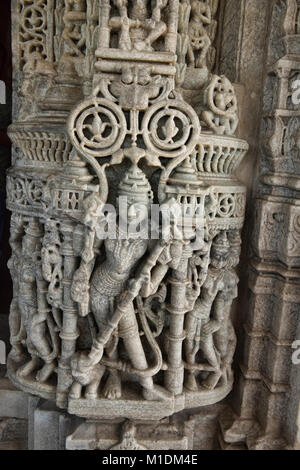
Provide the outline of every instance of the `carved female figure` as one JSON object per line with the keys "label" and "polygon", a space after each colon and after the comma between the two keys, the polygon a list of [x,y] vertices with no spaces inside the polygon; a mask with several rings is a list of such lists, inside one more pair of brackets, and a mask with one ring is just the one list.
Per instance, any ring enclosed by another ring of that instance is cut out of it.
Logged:
{"label": "carved female figure", "polygon": [[206,67],[206,56],[210,46],[211,42],[207,31],[206,26],[210,24],[212,19],[210,3],[208,0],[191,0],[191,18],[189,24],[188,32],[190,41],[188,49],[189,66],[199,68]]}
{"label": "carved female figure", "polygon": [[[220,365],[220,356],[214,344],[214,335],[222,326],[217,317],[215,317],[213,306],[218,293],[224,289],[224,268],[227,262],[230,246],[227,237],[226,232],[221,232],[214,240],[212,244],[210,259],[210,264],[205,281],[201,289],[200,296],[196,302],[193,310],[187,315],[186,326],[187,338],[185,344],[186,359],[189,366],[188,374],[185,385],[189,390],[198,391],[198,384],[196,380],[196,370],[203,370],[214,371],[218,373]],[[208,362],[209,368],[204,363],[202,367],[194,367],[196,362],[196,356],[199,351],[202,351],[204,359]],[[209,376],[207,380],[201,383],[202,386],[210,389]]]}
{"label": "carved female figure", "polygon": [[25,363],[17,372],[18,376],[24,377],[29,375],[40,367],[41,358],[44,362],[42,369],[37,372],[36,379],[41,382],[45,382],[53,372],[56,365],[54,361],[58,354],[58,347],[56,339],[55,327],[50,318],[50,335],[53,346],[53,351],[46,334],[47,313],[51,310],[46,298],[47,290],[47,283],[44,279],[42,270],[41,255],[40,257],[41,247],[40,238],[42,234],[39,224],[35,220],[31,220],[25,230],[25,234],[22,241],[22,254],[19,272],[19,305],[22,321],[26,334],[26,341],[27,349],[31,356],[30,361]]}
{"label": "carved female figure", "polygon": [[31,236],[27,226],[22,242],[22,252],[19,271],[19,307],[21,314],[22,321],[26,334],[26,343],[27,349],[31,357],[30,361],[20,368],[17,373],[18,376],[28,376],[33,370],[37,369],[39,362],[38,354],[31,340],[31,335],[30,335],[33,316],[37,314],[37,302],[35,284],[36,280],[35,273],[35,266],[32,254],[36,251],[39,239]]}
{"label": "carved female figure", "polygon": [[215,333],[215,345],[221,356],[221,367],[219,375],[217,374],[210,379],[211,386],[217,385],[219,378],[222,378],[223,383],[227,383],[232,377],[232,371],[231,366],[236,346],[236,336],[230,315],[233,300],[238,297],[238,287],[239,279],[235,271],[235,269],[239,262],[241,249],[241,238],[238,230],[233,230],[228,233],[228,237],[230,244],[230,251],[227,263],[227,268],[224,275],[224,287],[222,291],[218,293],[215,305],[215,314],[219,322],[223,326]]}
{"label": "carved female figure", "polygon": [[[90,294],[90,307],[97,325],[98,333],[94,339],[93,346],[86,363],[86,368],[90,369],[101,360],[104,346],[108,358],[117,364],[119,338],[122,338],[129,360],[134,368],[141,371],[148,369],[147,359],[140,339],[138,324],[136,319],[134,306],[132,301],[128,302],[124,311],[113,329],[114,323],[113,317],[121,301],[121,296],[128,288],[133,294],[133,298],[137,296],[142,285],[136,283],[130,287],[130,279],[133,275],[139,261],[147,251],[148,245],[148,208],[152,198],[151,188],[144,174],[136,165],[133,165],[119,186],[119,196],[127,196],[127,233],[123,233],[119,225],[116,239],[106,239],[104,243],[106,259],[95,268],[91,278],[89,296]],[[109,375],[104,388],[105,397],[111,399],[121,398],[121,376],[117,368],[109,368]],[[152,377],[140,377],[140,382],[144,389],[144,397],[153,399],[157,396],[164,396],[163,392],[153,384]],[[133,223],[137,217],[138,203],[147,209],[142,217],[141,224],[146,221],[146,230],[136,233],[136,227]],[[107,339],[106,333],[111,327],[111,333]],[[120,221],[125,214],[119,214]]]}
{"label": "carved female figure", "polygon": [[11,218],[11,230],[10,243],[12,250],[12,254],[8,262],[8,267],[10,271],[13,283],[13,297],[10,308],[9,322],[10,328],[10,340],[12,347],[10,354],[11,357],[16,360],[21,360],[24,356],[24,351],[22,345],[22,341],[26,338],[26,333],[23,326],[21,314],[19,306],[19,265],[22,253],[22,239],[24,227],[24,222],[22,216],[18,216],[17,214],[13,214]]}
{"label": "carved female figure", "polygon": [[233,135],[237,128],[239,120],[237,110],[237,100],[234,88],[230,81],[224,76],[213,75],[201,95],[200,103],[196,109],[199,113],[201,119],[208,129],[219,135]]}

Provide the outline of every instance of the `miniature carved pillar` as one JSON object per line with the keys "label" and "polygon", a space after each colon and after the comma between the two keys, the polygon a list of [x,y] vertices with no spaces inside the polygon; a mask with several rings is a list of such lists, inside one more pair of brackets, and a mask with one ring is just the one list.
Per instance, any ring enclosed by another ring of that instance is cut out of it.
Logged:
{"label": "miniature carved pillar", "polygon": [[73,241],[74,225],[61,226],[61,231],[64,238],[61,248],[61,253],[64,258],[64,268],[62,284],[63,286],[63,312],[64,310],[62,329],[60,335],[61,341],[61,355],[59,363],[59,367],[61,371],[61,377],[59,376],[57,395],[57,400],[61,407],[65,407],[67,402],[67,393],[72,382],[72,378],[70,361],[76,350],[76,341],[79,335],[77,326],[78,310],[76,303],[72,300],[71,293],[71,285],[74,274],[77,267],[77,261],[73,251]]}
{"label": "miniature carved pillar", "polygon": [[109,46],[110,32],[109,24],[110,12],[111,8],[109,0],[101,0],[101,14],[99,18],[100,27],[99,28],[99,46],[104,48],[108,48]]}
{"label": "miniature carved pillar", "polygon": [[184,325],[185,314],[187,313],[186,296],[186,286],[188,282],[187,276],[188,266],[188,261],[192,254],[189,249],[184,249],[178,268],[172,272],[169,282],[171,286],[171,300],[167,310],[170,312],[170,327],[167,333],[168,349],[168,370],[166,371],[165,384],[167,389],[176,395],[180,395],[183,389],[184,373],[184,366],[182,360],[182,345],[185,338]]}

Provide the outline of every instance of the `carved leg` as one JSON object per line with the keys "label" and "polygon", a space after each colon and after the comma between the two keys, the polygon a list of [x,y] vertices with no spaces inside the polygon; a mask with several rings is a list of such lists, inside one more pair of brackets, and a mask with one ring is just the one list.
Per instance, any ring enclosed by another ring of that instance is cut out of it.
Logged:
{"label": "carved leg", "polygon": [[189,62],[189,66],[194,68],[195,66],[195,57],[193,49],[191,45],[189,43],[187,54]]}
{"label": "carved leg", "polygon": [[[199,350],[200,345],[200,341],[196,339],[196,335],[200,335],[200,326],[196,319],[192,314],[188,314],[186,318],[186,323],[185,327],[187,332],[187,337],[184,344],[185,350],[186,360],[189,365],[195,365],[196,359],[196,355]],[[185,382],[185,386],[188,390],[193,391],[198,391],[199,389],[195,375],[195,371],[188,370]]]}
{"label": "carved leg", "polygon": [[24,350],[21,344],[18,343],[13,345],[12,346],[10,353],[10,357],[17,362],[22,360],[24,357]]}
{"label": "carved leg", "polygon": [[151,44],[155,42],[166,30],[166,24],[162,22],[158,22],[152,30],[148,35],[145,41],[140,41],[135,44],[135,48],[138,50],[142,50],[146,48],[147,50],[151,50]]}
{"label": "carved leg", "polygon": [[92,381],[93,382],[86,387],[85,397],[88,399],[96,399],[98,395],[98,389],[102,378],[105,371],[105,367],[100,366],[99,368],[99,372],[96,379]]}
{"label": "carved leg", "polygon": [[56,366],[55,361],[52,361],[48,363],[45,363],[41,370],[37,372],[36,379],[39,382],[43,383],[47,381],[55,370]]}
{"label": "carved leg", "polygon": [[42,383],[46,382],[54,371],[56,366],[55,361],[50,359],[51,354],[52,352],[49,344],[46,338],[46,317],[39,315],[34,318],[30,331],[31,340],[34,346],[38,352],[40,356],[45,362],[43,368],[37,373],[36,377],[37,381]]}
{"label": "carved leg", "polygon": [[203,387],[209,390],[213,390],[217,385],[219,381],[222,376],[222,371],[220,370],[218,371],[213,373],[209,375],[209,377],[202,383]]}
{"label": "carved leg", "polygon": [[[110,369],[108,378],[107,380],[103,391],[106,398],[113,400],[121,398],[122,393],[121,384],[121,379],[119,371],[111,369]],[[109,355],[110,359],[116,360],[118,359],[118,355],[117,348],[115,348]]]}
{"label": "carved leg", "polygon": [[[186,361],[187,359],[188,364],[193,365],[195,364],[196,350],[195,346],[195,342],[193,340],[187,339],[185,342]],[[189,371],[188,369],[184,387],[191,391],[198,391],[199,388],[196,380],[195,373],[194,371]]]}
{"label": "carved leg", "polygon": [[213,390],[216,386],[222,374],[220,367],[220,356],[215,349],[213,339],[213,335],[207,337],[204,342],[202,340],[202,344],[201,348],[206,358],[210,365],[217,370],[208,376],[208,377],[201,385],[205,388],[209,390]]}
{"label": "carved leg", "polygon": [[22,339],[25,339],[26,334],[22,325],[20,313],[18,306],[18,300],[14,298],[11,303],[9,320],[10,332],[10,341],[12,348],[10,352],[10,356],[15,360],[20,362],[24,357],[24,351],[21,342]]}
{"label": "carved leg", "polygon": [[[127,314],[121,319],[119,326],[120,330],[120,334],[123,338],[124,344],[132,364],[134,368],[141,370],[148,370],[148,364],[139,334],[137,321],[134,312],[133,305],[128,310]],[[140,378],[140,383],[143,388],[143,395],[146,400],[161,400],[168,399],[172,396],[165,389],[154,384],[151,376],[146,378]]]}
{"label": "carved leg", "polygon": [[225,132],[225,126],[223,125],[218,125],[215,118],[214,117],[213,113],[210,111],[203,111],[201,115],[201,119],[207,124],[208,128],[212,129],[216,134],[221,135]]}
{"label": "carved leg", "polygon": [[[107,322],[112,310],[112,302],[110,298],[104,295],[100,295],[98,291],[92,285],[90,294],[91,296],[91,305],[95,320],[97,324],[99,335],[107,326]],[[103,392],[105,397],[112,400],[119,399],[121,396],[121,379],[119,371],[110,369],[108,378],[104,387]],[[109,358],[114,360],[118,360],[117,346],[116,342],[111,349],[111,345],[113,341],[113,338],[111,338],[111,342],[107,345],[106,352]]]}
{"label": "carved leg", "polygon": [[69,398],[75,399],[79,399],[81,398],[82,390],[82,386],[81,384],[77,382],[73,382],[69,395]]}
{"label": "carved leg", "polygon": [[18,368],[17,375],[19,377],[25,377],[32,373],[32,372],[38,368],[40,363],[40,359],[36,356],[33,356],[31,360],[24,365],[19,369]]}
{"label": "carved leg", "polygon": [[56,366],[55,360],[51,359],[52,351],[50,346],[47,340],[46,329],[46,317],[40,314],[35,316],[32,323],[30,331],[30,337],[33,344],[41,358],[45,361],[45,363],[41,370],[37,373],[36,378],[37,381],[43,383],[47,381],[54,371]]}
{"label": "carved leg", "polygon": [[228,135],[233,135],[237,129],[238,123],[239,122],[237,117],[233,118],[229,118],[228,120],[228,123],[226,127],[226,132],[227,130]]}

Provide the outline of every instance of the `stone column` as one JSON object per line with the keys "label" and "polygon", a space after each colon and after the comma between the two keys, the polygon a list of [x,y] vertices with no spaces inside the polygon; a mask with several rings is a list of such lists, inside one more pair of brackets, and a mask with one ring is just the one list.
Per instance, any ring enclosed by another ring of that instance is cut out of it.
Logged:
{"label": "stone column", "polygon": [[[111,0],[92,1],[16,0],[14,4],[14,56],[16,77],[14,122],[9,131],[14,147],[14,162],[8,173],[8,207],[13,212],[11,273],[14,277],[15,292],[10,321],[14,349],[9,358],[8,373],[15,386],[53,403],[36,411],[37,425],[45,432],[44,417],[48,412],[54,428],[54,446],[60,446],[58,428],[61,414],[55,406],[87,420],[67,441],[68,449],[86,444],[86,431],[97,432],[108,426],[107,438],[99,439],[98,448],[157,448],[160,443],[150,438],[155,420],[163,448],[185,449],[192,440],[193,422],[186,423],[185,410],[221,403],[219,409],[233,386],[232,362],[235,351],[235,336],[231,316],[232,301],[237,295],[238,278],[235,272],[240,252],[240,232],[244,223],[246,191],[235,174],[248,149],[248,143],[236,136],[239,120],[237,92],[227,77],[214,74],[218,0],[197,3],[197,8],[181,0],[115,2]],[[169,237],[165,237],[164,226],[159,226],[158,240],[150,240],[147,226],[153,202],[176,210]],[[136,421],[148,422],[145,438],[140,440],[141,427]],[[41,435],[37,447],[52,444]],[[140,230],[134,230],[134,222],[140,217]],[[123,209],[118,203],[122,197],[127,197]],[[109,215],[107,203],[117,211]],[[218,411],[207,413],[214,421]],[[164,440],[164,432],[170,433],[170,439]],[[116,231],[106,234],[112,224]],[[181,412],[181,423],[174,415]],[[20,256],[20,270],[15,269]],[[178,27],[183,37],[178,40]]]}
{"label": "stone column", "polygon": [[300,169],[298,164],[299,148],[299,105],[293,98],[293,83],[299,75],[299,36],[296,25],[299,7],[295,1],[288,0],[284,2],[270,1],[268,36],[266,47],[266,61],[262,119],[260,134],[260,152],[255,206],[256,210],[252,235],[252,253],[249,269],[249,303],[244,321],[243,354],[240,364],[240,375],[239,384],[235,391],[233,404],[237,417],[233,417],[231,411],[222,418],[222,445],[226,448],[277,449],[299,447],[299,401],[297,365],[292,362],[294,340],[298,340],[299,306],[299,234],[298,219],[299,205],[298,182]]}

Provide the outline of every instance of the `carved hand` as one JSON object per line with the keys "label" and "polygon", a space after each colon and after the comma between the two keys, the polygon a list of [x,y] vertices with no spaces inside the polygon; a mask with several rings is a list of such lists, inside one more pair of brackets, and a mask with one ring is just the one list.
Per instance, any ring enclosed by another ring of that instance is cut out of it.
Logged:
{"label": "carved hand", "polygon": [[97,346],[98,347],[93,346],[87,358],[86,363],[86,367],[90,367],[97,364],[101,361],[103,355],[104,349],[99,343]]}
{"label": "carved hand", "polygon": [[143,279],[131,279],[128,283],[128,289],[132,297],[133,298],[137,297],[138,293],[139,294],[141,287],[141,283]]}
{"label": "carved hand", "polygon": [[214,333],[220,329],[220,325],[218,322],[214,321],[210,321],[210,322],[203,326],[203,327],[202,331],[205,336],[208,336]]}

